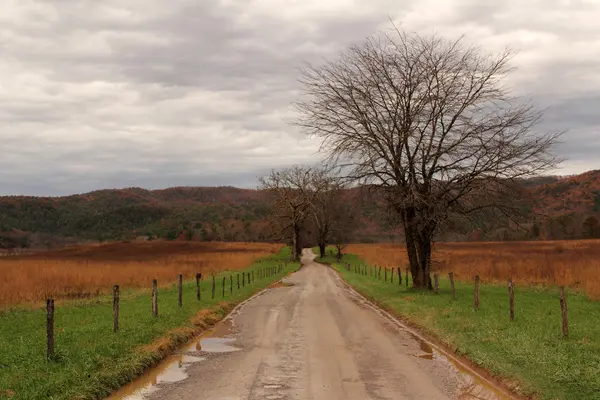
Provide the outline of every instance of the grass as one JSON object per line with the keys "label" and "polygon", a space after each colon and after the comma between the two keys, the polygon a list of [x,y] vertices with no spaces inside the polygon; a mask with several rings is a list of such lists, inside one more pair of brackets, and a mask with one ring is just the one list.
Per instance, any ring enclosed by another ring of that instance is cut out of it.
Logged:
{"label": "grass", "polygon": [[235,270],[246,267],[259,258],[279,251],[282,246],[278,244],[258,243],[178,242],[174,241],[151,241],[147,242],[117,243],[72,247],[59,250],[0,259],[0,309],[18,304],[40,302],[51,296],[57,299],[90,298],[109,293],[115,283],[124,288],[149,288],[153,279],[157,279],[160,286],[167,287],[177,280],[177,274],[182,274],[185,279],[192,279],[198,271],[207,276],[216,273],[224,269]]}
{"label": "grass", "polygon": [[[296,263],[289,263],[282,272],[268,278],[259,279],[258,270],[281,264],[289,258],[289,249],[284,248],[277,254],[262,259],[242,271],[247,272],[255,271],[255,282],[237,290],[236,274],[241,271],[233,271],[233,294],[229,293],[229,271],[223,271],[216,276],[217,288],[215,300],[211,299],[211,278],[202,281],[202,302],[196,300],[195,281],[184,281],[183,308],[177,307],[177,288],[173,286],[159,289],[159,318],[151,317],[151,293],[147,290],[129,290],[121,292],[120,313],[120,331],[114,335],[112,331],[112,296],[101,296],[92,300],[64,301],[56,307],[55,322],[56,360],[46,361],[45,334],[45,310],[41,307],[37,309],[16,308],[0,311],[0,398],[23,399],[88,399],[101,398],[134,378],[177,346],[183,344],[192,336],[224,316],[233,306],[300,266]],[[222,277],[227,277],[225,298],[221,290]]]}
{"label": "grass", "polygon": [[[457,300],[453,302],[448,279],[440,279],[440,294],[418,291],[406,287],[404,282],[400,287],[395,273],[393,284],[379,279],[350,272],[336,263],[334,257],[328,256],[324,261],[330,263],[346,281],[364,295],[411,323],[422,328],[453,349],[457,354],[465,356],[481,367],[504,379],[507,384],[517,387],[521,393],[545,400],[600,400],[600,304],[590,299],[579,291],[568,291],[569,327],[569,338],[562,338],[558,289],[554,287],[527,287],[517,286],[515,292],[516,314],[515,322],[509,321],[507,289],[505,285],[483,283],[480,292],[480,309],[476,313],[473,308],[473,285],[466,282],[456,282],[456,292]],[[346,254],[341,262],[361,266],[365,262],[356,255]]]}
{"label": "grass", "polygon": [[[509,277],[519,285],[538,286],[565,286],[584,290],[591,298],[600,299],[600,240],[575,240],[571,241],[494,242],[448,243],[437,243],[434,248],[432,269],[441,273],[454,272],[456,279],[471,282],[474,276],[478,275],[488,282],[506,282]],[[402,245],[386,243],[388,244],[354,244],[347,247],[346,252],[358,255],[371,264],[386,266],[403,267],[408,263],[406,251]]]}

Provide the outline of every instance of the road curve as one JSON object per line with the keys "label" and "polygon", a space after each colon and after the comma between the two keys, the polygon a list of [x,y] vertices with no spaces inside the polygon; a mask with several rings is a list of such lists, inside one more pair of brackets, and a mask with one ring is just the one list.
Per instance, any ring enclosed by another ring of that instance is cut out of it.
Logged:
{"label": "road curve", "polygon": [[291,399],[306,400],[423,399],[427,400],[450,399],[485,399],[498,398],[481,392],[470,394],[475,385],[442,357],[432,357],[431,349],[373,309],[364,305],[364,301],[345,285],[331,268],[314,262],[314,254],[309,250],[305,250],[303,259],[304,267],[286,279],[290,285],[270,289],[247,303],[220,327],[233,341],[227,345],[238,347],[239,351],[210,353],[201,348],[186,354],[203,361],[190,363],[187,367],[186,378],[176,383],[157,385],[159,390],[142,397],[147,399],[188,400],[194,399],[225,400]]}

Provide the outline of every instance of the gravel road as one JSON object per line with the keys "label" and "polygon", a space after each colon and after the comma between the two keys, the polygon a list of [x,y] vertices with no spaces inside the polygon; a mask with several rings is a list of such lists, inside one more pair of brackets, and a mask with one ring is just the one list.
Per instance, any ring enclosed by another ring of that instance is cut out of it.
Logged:
{"label": "gravel road", "polygon": [[168,380],[169,372],[162,372],[164,379],[153,377],[151,390],[143,394],[111,397],[125,399],[232,400],[283,399],[348,400],[381,399],[506,399],[479,385],[477,379],[459,371],[444,357],[439,356],[427,345],[383,315],[348,288],[331,268],[314,262],[314,253],[305,249],[302,269],[284,280],[286,284],[269,290],[249,301],[228,319],[217,327],[216,335],[227,339],[205,338],[179,358],[175,367],[177,379]]}

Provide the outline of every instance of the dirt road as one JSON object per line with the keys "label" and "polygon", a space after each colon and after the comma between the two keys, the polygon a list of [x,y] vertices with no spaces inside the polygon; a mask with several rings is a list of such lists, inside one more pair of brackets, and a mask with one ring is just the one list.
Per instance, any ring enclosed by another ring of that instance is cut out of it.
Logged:
{"label": "dirt road", "polygon": [[304,268],[286,279],[290,285],[271,289],[247,303],[227,321],[217,328],[217,335],[230,337],[226,340],[205,338],[177,361],[175,378],[169,380],[167,372],[151,381],[161,383],[145,389],[146,395],[122,396],[113,398],[237,400],[276,399],[354,400],[375,399],[493,399],[500,398],[478,386],[476,380],[460,372],[443,357],[435,356],[431,348],[365,304],[363,300],[347,288],[331,268],[313,262],[314,256],[311,251],[304,251]]}

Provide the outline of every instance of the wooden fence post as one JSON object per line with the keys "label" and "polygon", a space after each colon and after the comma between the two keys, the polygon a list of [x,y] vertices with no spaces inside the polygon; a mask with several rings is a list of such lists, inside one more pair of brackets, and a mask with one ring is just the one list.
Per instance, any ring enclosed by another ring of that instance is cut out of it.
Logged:
{"label": "wooden fence post", "polygon": [[387,267],[385,267],[384,277],[384,281],[387,282]]}
{"label": "wooden fence post", "polygon": [[245,287],[245,281],[246,277],[245,272],[242,272],[242,287]]}
{"label": "wooden fence post", "polygon": [[450,281],[452,294],[453,300],[456,300],[455,288],[454,279],[454,274],[453,272],[449,272],[449,279]]}
{"label": "wooden fence post", "polygon": [[158,293],[157,280],[155,279],[153,280],[152,299],[152,313],[153,317],[158,317]]}
{"label": "wooden fence post", "polygon": [[397,267],[398,278],[399,284],[400,286],[402,283],[402,279],[401,268],[399,267]]}
{"label": "wooden fence post", "polygon": [[119,327],[119,285],[114,285],[113,290],[113,332],[115,333],[118,331]]}
{"label": "wooden fence post", "polygon": [[213,274],[212,279],[212,299],[216,298],[215,297],[216,284],[215,280],[215,276]]}
{"label": "wooden fence post", "polygon": [[378,279],[382,278],[381,277],[381,268],[383,267],[379,266],[378,275]]}
{"label": "wooden fence post", "polygon": [[233,288],[233,279],[231,274],[230,276],[230,294],[232,294]]}
{"label": "wooden fence post", "polygon": [[225,289],[226,277],[223,277],[222,284],[222,298],[226,297],[225,296]]}
{"label": "wooden fence post", "polygon": [[439,293],[439,277],[438,273],[434,273],[434,291],[435,293]]}
{"label": "wooden fence post", "polygon": [[474,279],[475,281],[474,300],[474,308],[476,312],[479,308],[479,295],[480,279],[479,275],[476,275]]}
{"label": "wooden fence post", "polygon": [[240,276],[238,272],[237,277],[237,288],[239,292],[240,289]]}
{"label": "wooden fence post", "polygon": [[508,279],[508,283],[509,301],[509,312],[510,320],[514,322],[514,286],[512,280],[513,279]]}
{"label": "wooden fence post", "polygon": [[201,273],[197,273],[196,276],[197,295],[197,300],[200,301],[201,299],[201,291],[200,287]]}
{"label": "wooden fence post", "polygon": [[563,337],[568,337],[568,322],[567,307],[567,303],[565,291],[564,286],[560,286],[560,300],[562,319],[562,331]]}
{"label": "wooden fence post", "polygon": [[46,300],[47,322],[47,359],[51,361],[54,357],[54,299],[50,298]]}
{"label": "wooden fence post", "polygon": [[178,304],[179,308],[182,308],[182,290],[183,292],[182,285],[182,274],[179,274],[178,279]]}

